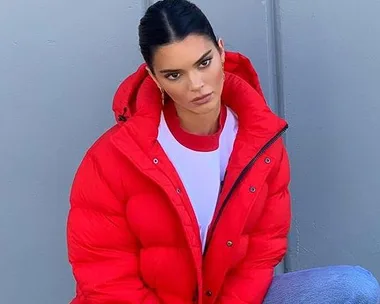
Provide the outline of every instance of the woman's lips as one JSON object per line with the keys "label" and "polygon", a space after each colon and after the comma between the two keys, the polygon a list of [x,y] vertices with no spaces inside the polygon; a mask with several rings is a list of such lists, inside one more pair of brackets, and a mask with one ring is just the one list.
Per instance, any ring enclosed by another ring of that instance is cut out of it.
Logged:
{"label": "woman's lips", "polygon": [[197,105],[201,105],[206,103],[210,101],[213,93],[208,93],[210,94],[207,94],[197,97],[192,100],[192,104],[193,103]]}

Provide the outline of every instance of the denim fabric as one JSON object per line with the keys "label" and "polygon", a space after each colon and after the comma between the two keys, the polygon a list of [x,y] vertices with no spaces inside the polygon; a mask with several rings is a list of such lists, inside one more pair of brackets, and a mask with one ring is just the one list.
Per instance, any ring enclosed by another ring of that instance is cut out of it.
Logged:
{"label": "denim fabric", "polygon": [[377,281],[370,272],[358,266],[332,266],[291,272],[274,277],[272,284],[264,301],[264,304],[296,304],[300,303],[305,304],[376,304],[380,303],[380,292],[379,285]]}

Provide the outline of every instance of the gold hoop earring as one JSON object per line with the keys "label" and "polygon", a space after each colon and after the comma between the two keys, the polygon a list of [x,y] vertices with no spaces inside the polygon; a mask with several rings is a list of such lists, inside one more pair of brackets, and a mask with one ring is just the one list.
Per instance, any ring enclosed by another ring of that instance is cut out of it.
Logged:
{"label": "gold hoop earring", "polygon": [[160,89],[161,93],[161,100],[163,106],[165,103],[165,93],[163,89]]}

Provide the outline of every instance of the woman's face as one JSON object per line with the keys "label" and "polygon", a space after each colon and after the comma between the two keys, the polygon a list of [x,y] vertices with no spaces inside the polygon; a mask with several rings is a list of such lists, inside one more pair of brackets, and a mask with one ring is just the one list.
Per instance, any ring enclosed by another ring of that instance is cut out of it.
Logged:
{"label": "woman's face", "polygon": [[161,47],[156,50],[153,60],[153,67],[154,71],[151,75],[159,87],[167,93],[175,103],[177,108],[197,114],[204,114],[217,108],[219,108],[224,79],[223,65],[225,58],[224,48],[221,39],[219,42],[219,50],[211,40],[206,37],[198,35],[190,35],[182,41],[175,42]]}

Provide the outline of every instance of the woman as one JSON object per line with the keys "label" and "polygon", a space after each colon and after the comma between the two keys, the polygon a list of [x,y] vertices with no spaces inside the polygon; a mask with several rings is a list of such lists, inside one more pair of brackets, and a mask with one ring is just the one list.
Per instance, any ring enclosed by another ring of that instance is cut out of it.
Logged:
{"label": "woman", "polygon": [[68,239],[69,257],[77,284],[77,294],[72,304],[154,304],[158,303],[173,304],[201,303],[205,304],[314,303],[376,303],[378,296],[377,281],[365,269],[350,267],[324,268],[286,274],[273,278],[274,268],[283,258],[287,248],[287,236],[290,224],[289,169],[288,157],[281,136],[287,127],[286,122],[272,113],[265,102],[256,73],[248,59],[238,53],[224,52],[223,41],[217,40],[207,19],[195,5],[185,0],[162,0],[151,6],[141,20],[139,28],[140,47],[145,63],[121,84],[115,95],[113,109],[116,114],[117,124],[102,136],[88,151],[75,177],[71,197],[71,207],[68,222]]}

